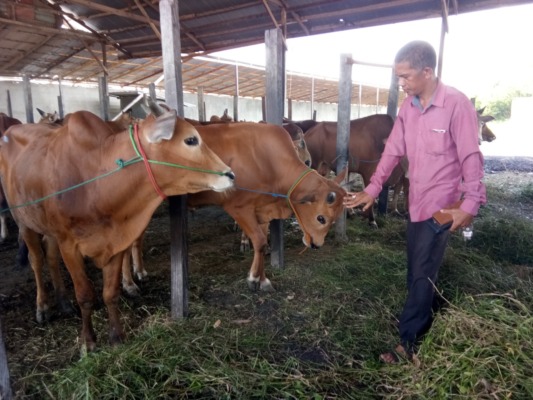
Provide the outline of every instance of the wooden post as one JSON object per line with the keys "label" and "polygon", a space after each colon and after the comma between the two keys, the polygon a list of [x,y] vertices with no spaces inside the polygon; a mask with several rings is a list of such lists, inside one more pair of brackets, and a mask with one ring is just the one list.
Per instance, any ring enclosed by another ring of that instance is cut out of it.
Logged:
{"label": "wooden post", "polygon": [[151,83],[148,85],[149,89],[149,94],[151,98],[155,101],[157,101],[156,87],[155,83]]}
{"label": "wooden post", "polygon": [[395,119],[397,115],[398,104],[399,90],[398,83],[398,79],[395,74],[394,67],[392,69],[391,80],[389,90],[389,94],[387,102],[387,114]]}
{"label": "wooden post", "polygon": [[63,96],[62,91],[61,79],[58,76],[58,88],[59,92],[58,99],[58,108],[59,118],[62,119],[64,118]]}
{"label": "wooden post", "polygon": [[290,98],[286,101],[288,101],[288,105],[287,118],[292,121],[292,99]]}
{"label": "wooden post", "polygon": [[8,367],[7,356],[4,342],[3,337],[1,322],[0,320],[0,399],[5,400],[12,400],[12,392],[10,384],[10,375]]}
{"label": "wooden post", "polygon": [[105,75],[98,78],[99,84],[99,89],[100,111],[100,117],[105,120],[109,120],[109,108],[108,95],[107,78]]}
{"label": "wooden post", "polygon": [[[187,235],[187,195],[181,196],[172,196],[168,198],[170,219],[171,251],[171,317],[176,319],[186,317],[188,313],[188,258]],[[165,102],[172,108],[176,109],[179,116],[184,117],[184,106],[181,55],[180,28],[178,6],[178,0],[161,0],[159,4],[160,12],[160,22],[162,42],[163,67],[165,79]]]}
{"label": "wooden post", "polygon": [[206,122],[206,114],[205,107],[204,94],[203,87],[198,87],[197,93],[198,113],[198,120],[202,122]]}
{"label": "wooden post", "polygon": [[[391,80],[389,90],[389,95],[387,103],[387,114],[391,116],[394,120],[396,118],[398,106],[398,94],[399,96],[398,80],[395,74],[394,67],[392,69]],[[389,191],[389,186],[383,188],[378,197],[378,204],[377,208],[378,214],[383,215],[387,214]]]}
{"label": "wooden post", "polygon": [[[350,54],[341,54],[340,61],[339,95],[338,108],[337,136],[336,145],[336,153],[337,157],[336,172],[338,174],[348,165],[349,155],[350,124],[351,112],[352,73],[352,58]],[[335,230],[336,240],[343,241],[347,240],[346,231],[346,212],[344,211],[335,223]]]}
{"label": "wooden post", "polygon": [[[266,79],[266,96],[265,105],[266,117],[265,122],[282,125],[285,93],[284,94],[285,54],[282,32],[280,28],[265,31],[266,63],[266,69],[265,73]],[[271,220],[270,225],[271,251],[271,265],[274,267],[284,268],[283,241],[283,220]]]}
{"label": "wooden post", "polygon": [[310,118],[314,120],[313,111],[314,113],[314,94],[315,84],[314,75],[311,79],[311,96],[310,109],[311,113],[310,114]]}
{"label": "wooden post", "polygon": [[33,110],[33,106],[30,80],[27,75],[23,75],[23,87],[24,97],[26,116],[26,122],[29,123],[34,123]]}
{"label": "wooden post", "polygon": [[13,117],[12,108],[10,93],[9,89],[8,91],[7,89],[7,112],[10,117]]}
{"label": "wooden post", "polygon": [[238,117],[239,96],[239,76],[238,65],[235,65],[235,94],[233,100],[233,119],[234,121],[238,121],[239,115]]}
{"label": "wooden post", "polygon": [[108,85],[107,62],[106,47],[104,43],[102,43],[102,55],[103,61],[102,59],[103,71],[103,76],[99,77],[99,90],[101,113],[101,118],[105,120],[109,120],[109,94]]}
{"label": "wooden post", "polygon": [[439,48],[439,52],[437,69],[436,73],[437,77],[442,78],[443,55],[444,49],[445,36],[448,31],[448,9],[446,1],[442,0],[442,13],[441,32]]}

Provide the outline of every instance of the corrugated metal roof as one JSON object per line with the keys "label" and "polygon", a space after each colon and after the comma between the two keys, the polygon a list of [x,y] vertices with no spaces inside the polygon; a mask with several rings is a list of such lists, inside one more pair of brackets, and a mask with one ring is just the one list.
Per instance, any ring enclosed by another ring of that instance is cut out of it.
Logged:
{"label": "corrugated metal roof", "polygon": [[[0,76],[27,76],[31,79],[60,77],[64,81],[87,81],[96,83],[106,70],[109,84],[146,86],[162,74],[159,14],[159,0],[0,0]],[[206,93],[234,94],[235,66],[194,58],[208,55],[212,52],[264,42],[265,31],[279,26],[285,33],[285,38],[291,38],[439,16],[442,14],[443,2],[435,0],[257,0],[192,0],[179,2],[184,85],[186,90],[195,91],[200,85]],[[517,4],[531,3],[531,0],[445,0],[450,13],[461,13]],[[244,96],[259,97],[264,95],[264,73],[254,68],[239,65],[240,94]],[[311,100],[311,77],[289,76],[291,91],[290,96],[296,100]],[[336,101],[337,91],[336,83],[323,79],[315,79],[314,101]],[[376,99],[376,88],[364,88],[364,98]],[[86,31],[73,29],[76,22],[84,26]],[[386,100],[386,92],[378,98]],[[354,94],[354,102],[358,101],[358,95]]]}

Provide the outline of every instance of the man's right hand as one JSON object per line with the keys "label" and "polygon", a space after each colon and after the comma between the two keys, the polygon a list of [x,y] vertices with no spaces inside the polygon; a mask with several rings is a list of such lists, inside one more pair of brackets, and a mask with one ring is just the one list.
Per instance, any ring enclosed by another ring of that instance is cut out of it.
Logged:
{"label": "man's right hand", "polygon": [[375,198],[363,191],[359,192],[347,192],[343,200],[343,205],[348,208],[353,208],[358,206],[363,205],[363,211],[365,211],[369,208],[374,205]]}

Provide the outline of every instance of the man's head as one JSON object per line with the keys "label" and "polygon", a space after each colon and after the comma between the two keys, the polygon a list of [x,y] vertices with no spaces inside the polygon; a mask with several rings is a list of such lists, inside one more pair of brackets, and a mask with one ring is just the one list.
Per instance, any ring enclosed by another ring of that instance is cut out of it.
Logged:
{"label": "man's head", "polygon": [[422,41],[413,41],[408,43],[399,50],[394,61],[394,66],[395,72],[399,79],[399,84],[408,95],[421,95],[429,89],[433,89],[433,82],[435,79],[436,55],[435,51],[429,43]]}

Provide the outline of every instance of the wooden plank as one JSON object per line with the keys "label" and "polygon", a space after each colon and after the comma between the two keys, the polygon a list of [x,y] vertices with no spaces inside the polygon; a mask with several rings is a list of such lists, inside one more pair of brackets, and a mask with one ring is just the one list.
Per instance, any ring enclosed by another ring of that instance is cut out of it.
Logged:
{"label": "wooden plank", "polygon": [[[171,317],[176,319],[186,317],[188,313],[188,261],[187,228],[188,224],[187,215],[187,195],[181,196],[172,196],[168,198],[170,222],[171,250]],[[165,79],[165,100],[168,106],[175,109],[180,117],[184,117],[184,102],[182,76],[180,31],[180,25],[177,0],[160,0],[159,5],[162,42],[163,67]]]}
{"label": "wooden plank", "polygon": [[[266,62],[265,81],[266,88],[265,111],[265,118],[266,122],[274,124],[281,125],[283,118],[284,101],[285,93],[284,89],[285,77],[285,50],[283,42],[283,36],[280,28],[265,31]],[[284,268],[283,239],[283,220],[279,220],[270,221],[271,255],[271,266],[280,268]]]}
{"label": "wooden plank", "polygon": [[0,320],[0,399],[5,400],[12,400],[12,392],[10,384],[10,375],[8,366],[7,357],[3,336],[2,332],[3,332],[1,324]]}
{"label": "wooden plank", "polygon": [[[340,61],[340,76],[338,86],[339,97],[338,104],[338,114],[337,131],[336,152],[337,158],[336,173],[338,174],[348,165],[349,154],[348,150],[350,134],[351,103],[352,81],[352,66],[350,54],[341,54]],[[337,220],[335,224],[335,236],[337,240],[342,241],[347,240],[346,229],[346,211],[344,211]]]}
{"label": "wooden plank", "polygon": [[34,123],[33,108],[32,96],[31,89],[31,85],[29,77],[25,74],[23,77],[23,85],[24,99],[26,115],[26,122],[29,123]]}

